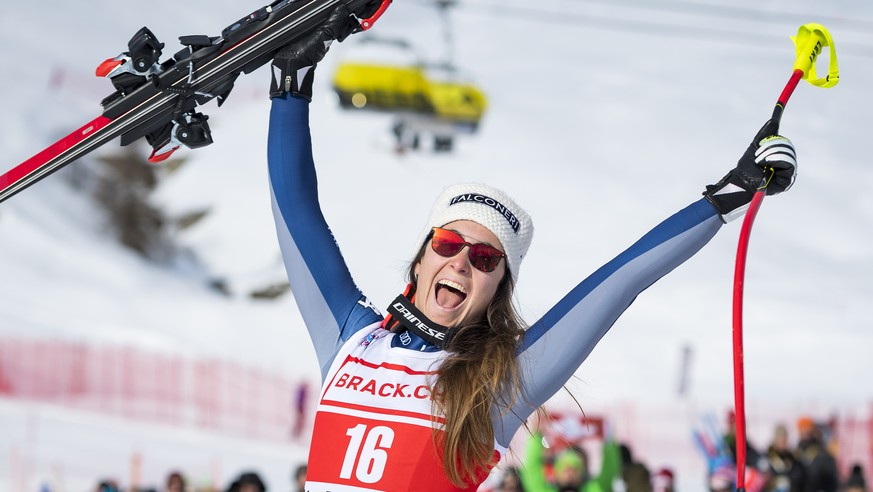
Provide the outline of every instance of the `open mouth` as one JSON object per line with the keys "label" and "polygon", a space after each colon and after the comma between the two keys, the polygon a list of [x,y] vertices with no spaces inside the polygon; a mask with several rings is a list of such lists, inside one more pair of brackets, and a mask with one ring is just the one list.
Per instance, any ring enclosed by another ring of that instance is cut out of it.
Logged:
{"label": "open mouth", "polygon": [[467,293],[463,286],[455,282],[447,280],[441,280],[437,282],[435,292],[436,302],[441,307],[447,309],[453,309],[459,306],[467,297]]}

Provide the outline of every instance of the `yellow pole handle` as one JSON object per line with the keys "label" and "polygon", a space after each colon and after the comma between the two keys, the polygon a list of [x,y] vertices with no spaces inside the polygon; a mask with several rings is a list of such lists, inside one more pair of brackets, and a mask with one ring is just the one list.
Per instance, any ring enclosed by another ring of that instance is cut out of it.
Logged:
{"label": "yellow pole handle", "polygon": [[[801,70],[804,74],[802,78],[817,87],[827,88],[835,86],[839,80],[839,76],[836,51],[831,35],[825,27],[818,23],[803,24],[799,29],[797,35],[791,37],[796,47],[796,60],[794,66],[794,70]],[[823,78],[818,78],[816,74],[816,62],[822,51],[826,47],[830,48],[828,74]]]}

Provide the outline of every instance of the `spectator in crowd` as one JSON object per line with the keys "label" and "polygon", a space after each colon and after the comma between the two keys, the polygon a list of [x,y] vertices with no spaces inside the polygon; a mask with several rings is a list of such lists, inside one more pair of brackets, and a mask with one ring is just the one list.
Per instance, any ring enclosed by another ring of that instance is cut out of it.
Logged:
{"label": "spectator in crowd", "polygon": [[728,465],[724,465],[715,469],[709,474],[708,483],[708,488],[709,492],[734,492],[735,488],[734,487],[736,480],[736,471],[735,467]]}
{"label": "spectator in crowd", "polygon": [[622,465],[622,479],[626,492],[652,492],[651,478],[649,469],[642,463],[635,460],[631,450],[627,444],[622,444],[619,446]]}
{"label": "spectator in crowd", "polygon": [[294,492],[305,492],[305,485],[307,469],[307,464],[304,463],[297,466],[294,473],[293,478],[294,488]]}
{"label": "spectator in crowd", "polygon": [[797,425],[800,437],[795,453],[796,458],[803,465],[806,472],[806,478],[803,490],[807,492],[836,492],[838,488],[838,475],[835,457],[828,450],[822,436],[822,431],[818,424],[808,417],[803,417],[798,420]]}
{"label": "spectator in crowd", "polygon": [[842,492],[867,492],[866,484],[862,466],[859,464],[854,464],[848,477],[843,485]]}
{"label": "spectator in crowd", "polygon": [[119,486],[115,480],[111,479],[104,479],[99,482],[96,488],[96,492],[120,492]]}
{"label": "spectator in crowd", "polygon": [[293,407],[294,417],[291,433],[292,438],[298,439],[303,436],[308,417],[307,409],[309,404],[310,390],[308,382],[302,381],[296,386],[294,394],[294,403]]}
{"label": "spectator in crowd", "polygon": [[231,483],[226,492],[266,492],[266,488],[262,480],[258,474],[254,472],[244,472],[235,480]]}
{"label": "spectator in crowd", "polygon": [[[654,475],[652,479],[652,492],[675,492],[674,481],[674,474],[671,468],[664,467],[658,470]],[[626,492],[630,492],[629,488]]]}
{"label": "spectator in crowd", "polygon": [[[723,439],[733,463],[737,465],[736,434],[736,416],[733,410],[727,413],[726,427],[726,431]],[[754,447],[747,438],[746,443],[745,465],[748,467],[758,467],[761,462],[761,455]]]}
{"label": "spectator in crowd", "polygon": [[496,492],[526,492],[522,484],[518,469],[514,467],[508,467],[502,474],[501,479],[495,491]]}
{"label": "spectator in crowd", "polygon": [[767,467],[767,483],[765,487],[765,492],[803,492],[805,473],[803,464],[797,460],[789,446],[787,427],[783,424],[778,424],[775,428],[772,442],[768,448],[765,456]]}
{"label": "spectator in crowd", "polygon": [[170,473],[167,477],[166,482],[166,492],[186,492],[186,482],[184,477],[179,471],[175,471]]}
{"label": "spectator in crowd", "polygon": [[609,439],[604,443],[602,464],[600,472],[596,477],[591,477],[587,454],[582,448],[571,446],[558,452],[554,457],[551,481],[547,476],[545,447],[542,433],[537,429],[528,441],[525,452],[524,463],[519,470],[524,489],[528,492],[611,492],[613,482],[620,476],[621,466],[621,459],[617,443]]}

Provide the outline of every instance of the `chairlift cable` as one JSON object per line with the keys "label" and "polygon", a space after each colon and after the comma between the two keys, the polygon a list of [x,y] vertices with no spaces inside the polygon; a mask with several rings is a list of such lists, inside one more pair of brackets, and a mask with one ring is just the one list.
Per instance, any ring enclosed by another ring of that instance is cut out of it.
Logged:
{"label": "chairlift cable", "polygon": [[[687,23],[665,22],[649,20],[623,19],[613,16],[550,10],[539,7],[518,6],[477,0],[467,1],[458,4],[459,12],[470,14],[485,14],[490,19],[498,18],[517,19],[527,22],[539,22],[554,25],[559,24],[597,29],[601,30],[677,38],[703,39],[720,43],[756,47],[759,51],[770,50],[760,46],[772,46],[781,41],[785,41],[784,37],[762,33],[761,29],[749,30],[738,30],[691,25]],[[843,42],[841,51],[845,54],[868,58],[873,57],[873,43]],[[408,4],[423,6],[432,6],[431,0],[406,0]],[[601,0],[564,0],[580,2]]]}
{"label": "chairlift cable", "polygon": [[813,16],[821,22],[825,22],[832,26],[839,25],[843,29],[857,30],[865,34],[873,32],[873,19],[862,19],[816,14],[797,13],[783,10],[777,11],[731,5],[704,3],[684,0],[661,0],[654,2],[635,0],[562,0],[566,2],[581,4],[599,4],[613,6],[625,6],[635,9],[677,13],[682,14],[699,14],[720,19],[730,18],[753,21],[766,22],[773,21],[792,24],[807,22],[809,18]]}

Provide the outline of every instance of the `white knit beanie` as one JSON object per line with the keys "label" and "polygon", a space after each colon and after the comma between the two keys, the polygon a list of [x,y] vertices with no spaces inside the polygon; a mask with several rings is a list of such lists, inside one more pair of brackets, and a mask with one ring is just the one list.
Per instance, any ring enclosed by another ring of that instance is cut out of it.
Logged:
{"label": "white knit beanie", "polygon": [[498,238],[506,255],[506,260],[513,279],[517,281],[521,262],[526,254],[532,240],[533,226],[530,216],[510,197],[500,190],[484,184],[470,183],[454,185],[446,188],[436,201],[432,209],[427,223],[416,244],[421,247],[433,227],[441,227],[458,220],[467,220],[475,222],[487,228]]}

